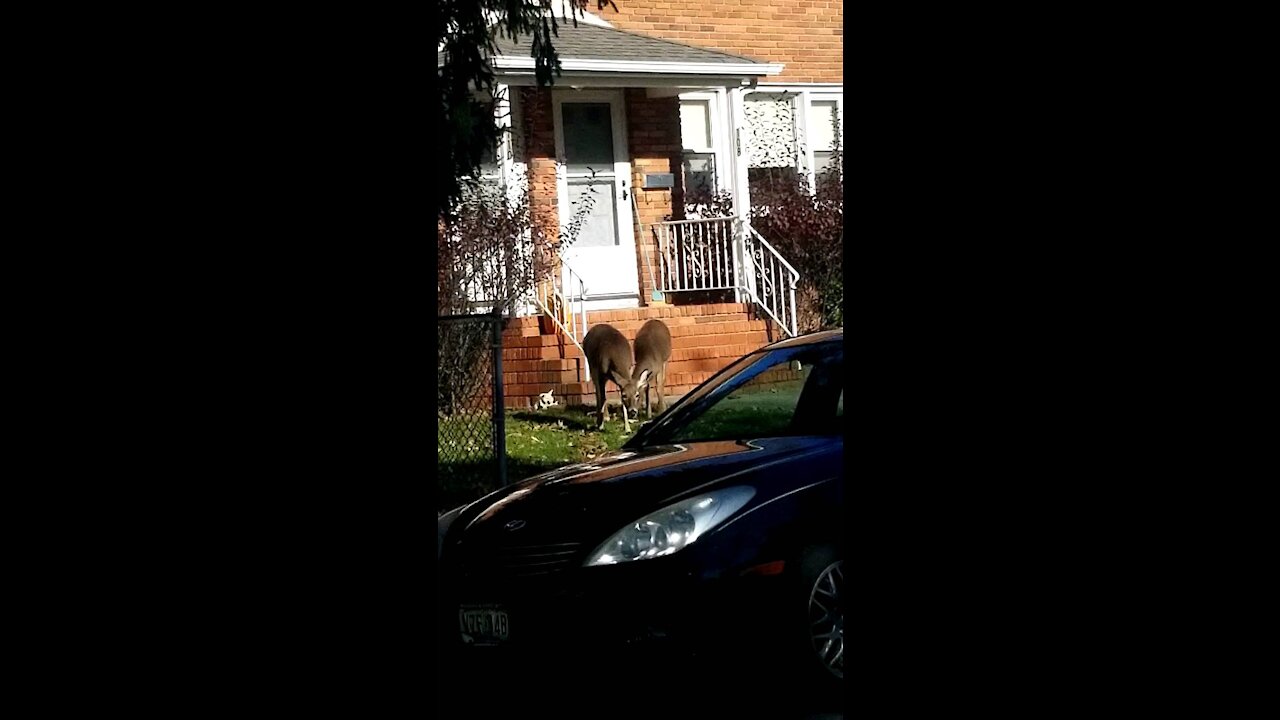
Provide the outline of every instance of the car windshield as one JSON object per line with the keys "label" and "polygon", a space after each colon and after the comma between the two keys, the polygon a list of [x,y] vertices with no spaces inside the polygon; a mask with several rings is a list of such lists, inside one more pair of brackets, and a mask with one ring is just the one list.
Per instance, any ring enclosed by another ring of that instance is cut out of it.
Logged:
{"label": "car windshield", "polygon": [[629,445],[638,446],[720,440],[748,440],[769,437],[808,435],[837,435],[843,432],[843,344],[827,342],[758,352],[744,358],[692,393],[651,425],[645,427]]}

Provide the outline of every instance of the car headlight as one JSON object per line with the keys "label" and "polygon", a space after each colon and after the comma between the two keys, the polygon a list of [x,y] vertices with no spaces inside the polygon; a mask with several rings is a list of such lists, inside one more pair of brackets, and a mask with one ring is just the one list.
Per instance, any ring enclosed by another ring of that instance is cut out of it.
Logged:
{"label": "car headlight", "polygon": [[468,505],[464,505],[459,507],[438,516],[438,561],[442,553],[443,541],[451,525]]}
{"label": "car headlight", "polygon": [[756,494],[752,487],[738,486],[696,495],[638,519],[611,536],[589,556],[585,566],[608,565],[669,555],[687,547],[708,531],[724,521],[745,505]]}

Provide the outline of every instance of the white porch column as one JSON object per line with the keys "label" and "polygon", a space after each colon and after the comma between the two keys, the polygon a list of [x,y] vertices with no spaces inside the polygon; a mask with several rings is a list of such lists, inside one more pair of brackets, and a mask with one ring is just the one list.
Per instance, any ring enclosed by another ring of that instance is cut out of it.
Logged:
{"label": "white porch column", "polygon": [[[749,134],[745,113],[745,96],[747,88],[738,87],[729,89],[729,125],[731,137],[730,153],[732,173],[732,193],[735,212],[739,221],[734,240],[735,257],[739,259],[741,273],[740,284],[750,289],[751,294],[755,295],[755,277],[748,252],[747,239],[750,204],[748,181],[749,153]],[[740,291],[735,289],[735,300],[741,303],[744,299]]]}
{"label": "white porch column", "polygon": [[498,155],[498,162],[507,193],[513,200],[517,199],[515,171],[517,159],[515,155],[516,147],[513,131],[515,127],[514,118],[514,104],[512,98],[515,88],[505,84],[498,84],[495,88],[495,122],[499,130],[497,151]]}

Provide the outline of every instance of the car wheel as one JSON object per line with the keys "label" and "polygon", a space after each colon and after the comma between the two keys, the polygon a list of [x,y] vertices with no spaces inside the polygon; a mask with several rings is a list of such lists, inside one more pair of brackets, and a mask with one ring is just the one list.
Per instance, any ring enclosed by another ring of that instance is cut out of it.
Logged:
{"label": "car wheel", "polygon": [[816,575],[810,584],[808,604],[809,634],[809,646],[820,666],[836,680],[843,680],[844,652],[843,629],[844,621],[843,560],[838,558],[824,567]]}
{"label": "car wheel", "polygon": [[809,546],[801,553],[791,603],[798,628],[794,636],[794,645],[802,661],[799,666],[807,669],[801,682],[813,685],[820,694],[839,691],[843,685],[844,659],[844,607],[843,556],[830,545]]}

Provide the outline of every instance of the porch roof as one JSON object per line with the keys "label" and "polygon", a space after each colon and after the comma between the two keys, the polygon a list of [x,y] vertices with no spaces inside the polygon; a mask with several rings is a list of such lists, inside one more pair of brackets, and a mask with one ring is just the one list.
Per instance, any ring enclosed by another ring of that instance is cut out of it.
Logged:
{"label": "porch roof", "polygon": [[[751,82],[760,77],[779,74],[783,64],[762,62],[746,57],[612,28],[579,22],[576,27],[571,23],[561,23],[554,43],[561,62],[562,78],[633,79],[649,79],[652,85],[665,85],[693,80],[699,85],[736,85]],[[523,37],[517,42],[505,36],[494,40],[498,53],[493,62],[495,74],[514,84],[522,84],[522,78],[532,82],[535,62],[530,55],[530,37]],[[444,63],[444,52],[438,52],[438,66]]]}

